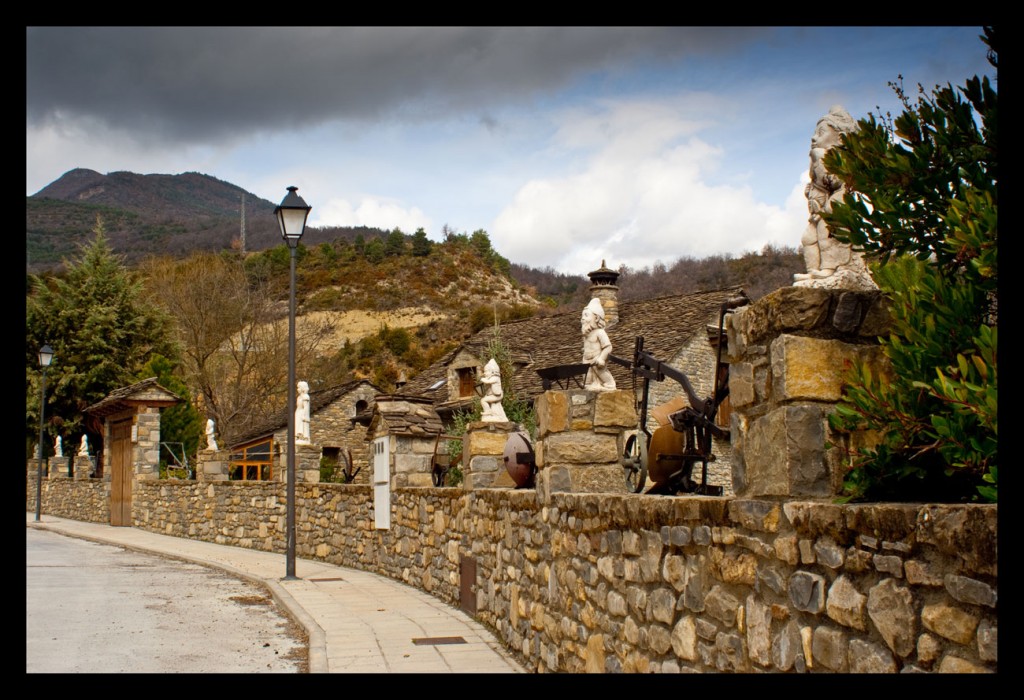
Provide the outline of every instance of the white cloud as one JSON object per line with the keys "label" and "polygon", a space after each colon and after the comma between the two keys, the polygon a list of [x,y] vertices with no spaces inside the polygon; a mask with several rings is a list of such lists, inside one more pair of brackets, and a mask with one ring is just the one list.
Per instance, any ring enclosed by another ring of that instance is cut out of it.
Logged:
{"label": "white cloud", "polygon": [[314,226],[360,226],[375,227],[387,230],[397,227],[406,233],[411,233],[422,227],[427,228],[431,226],[430,218],[417,207],[405,207],[398,202],[380,198],[363,197],[357,207],[344,198],[333,198],[317,206],[311,213],[310,224]]}
{"label": "white cloud", "polygon": [[784,209],[757,201],[748,186],[707,184],[708,178],[731,154],[697,137],[698,121],[682,118],[672,102],[655,104],[635,102],[610,105],[602,111],[589,110],[589,116],[568,115],[554,139],[559,146],[590,151],[575,173],[562,177],[536,178],[524,184],[494,222],[492,236],[498,249],[510,259],[537,267],[550,266],[569,273],[586,273],[605,260],[609,266],[645,267],[659,260],[668,263],[685,256],[699,258],[711,255],[759,250],[767,243],[797,247],[806,217],[806,205],[798,175]]}

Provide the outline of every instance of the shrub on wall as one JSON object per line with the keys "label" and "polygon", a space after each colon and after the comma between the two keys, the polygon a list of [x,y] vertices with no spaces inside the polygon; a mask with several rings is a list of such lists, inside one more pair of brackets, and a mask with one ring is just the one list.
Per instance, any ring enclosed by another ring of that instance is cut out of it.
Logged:
{"label": "shrub on wall", "polygon": [[[848,193],[826,218],[836,238],[864,251],[871,258],[876,281],[889,300],[894,322],[889,336],[879,340],[892,368],[891,376],[880,377],[865,365],[851,369],[843,400],[830,422],[839,431],[872,430],[882,438],[878,445],[857,451],[844,485],[846,499],[938,501],[997,500],[997,93],[987,78],[974,77],[958,90],[949,85],[926,94],[922,87],[915,105],[906,97],[901,84],[892,84],[906,109],[893,120],[866,119],[825,157],[828,170],[843,180]],[[997,66],[995,29],[985,29],[991,65]]]}

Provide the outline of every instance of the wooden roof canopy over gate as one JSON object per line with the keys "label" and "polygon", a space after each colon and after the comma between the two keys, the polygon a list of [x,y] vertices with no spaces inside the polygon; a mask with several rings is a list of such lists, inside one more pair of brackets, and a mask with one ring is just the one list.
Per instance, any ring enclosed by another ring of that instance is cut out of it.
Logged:
{"label": "wooden roof canopy over gate", "polygon": [[84,410],[85,414],[99,422],[110,416],[130,410],[135,412],[139,406],[164,408],[183,402],[181,399],[165,388],[158,384],[156,376],[132,385],[118,389],[112,392],[105,398]]}

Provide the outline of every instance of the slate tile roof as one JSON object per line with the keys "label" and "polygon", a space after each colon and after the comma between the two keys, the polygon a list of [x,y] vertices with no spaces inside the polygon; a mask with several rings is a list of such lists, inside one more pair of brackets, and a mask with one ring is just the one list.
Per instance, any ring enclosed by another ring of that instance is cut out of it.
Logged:
{"label": "slate tile roof", "polygon": [[443,432],[443,423],[429,401],[423,397],[403,395],[378,395],[375,409],[367,434],[368,441],[376,434],[379,423],[384,420],[389,433],[424,436],[434,436]]}
{"label": "slate tile roof", "polygon": [[[618,323],[606,330],[612,343],[612,355],[631,361],[637,336],[644,336],[644,349],[660,360],[670,361],[696,333],[705,334],[709,319],[718,317],[722,303],[745,294],[740,286],[722,289],[618,303]],[[580,311],[512,321],[500,325],[501,339],[509,349],[518,369],[513,385],[519,396],[533,399],[543,391],[542,381],[536,370],[548,367],[580,363],[582,356],[582,338],[580,328]],[[467,350],[485,364],[487,347],[494,334],[493,327],[479,332],[408,382],[403,388],[403,392],[429,398],[442,410],[448,400],[447,367],[460,351]],[[632,376],[627,368],[609,362],[609,367],[619,387],[632,387]],[[431,385],[443,380],[438,388],[431,390]]]}
{"label": "slate tile roof", "polygon": [[168,406],[180,403],[181,399],[159,384],[156,377],[152,377],[131,385],[114,390],[103,399],[85,409],[85,413],[100,418],[113,414],[133,405],[143,404]]}

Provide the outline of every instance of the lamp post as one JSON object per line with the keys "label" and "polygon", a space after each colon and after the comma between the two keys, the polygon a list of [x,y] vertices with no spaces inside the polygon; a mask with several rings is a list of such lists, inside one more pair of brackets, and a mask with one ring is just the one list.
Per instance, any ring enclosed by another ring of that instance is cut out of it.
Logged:
{"label": "lamp post", "polygon": [[295,579],[295,472],[295,419],[296,397],[295,362],[295,321],[296,311],[295,288],[295,275],[297,246],[304,231],[308,214],[311,208],[297,193],[297,187],[289,186],[287,194],[275,211],[283,237],[290,250],[289,346],[288,369],[288,408],[286,514],[286,579]]}
{"label": "lamp post", "polygon": [[39,364],[42,369],[42,374],[40,408],[40,426],[39,451],[37,467],[37,481],[36,498],[35,521],[39,523],[41,512],[41,484],[43,473],[43,462],[45,451],[44,437],[45,403],[46,372],[53,359],[53,350],[45,343],[40,349],[38,353]]}

